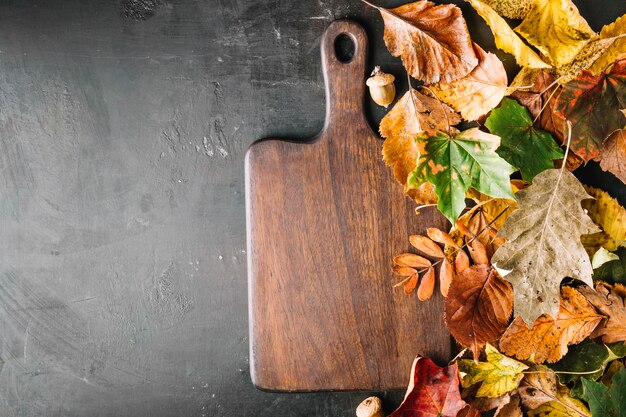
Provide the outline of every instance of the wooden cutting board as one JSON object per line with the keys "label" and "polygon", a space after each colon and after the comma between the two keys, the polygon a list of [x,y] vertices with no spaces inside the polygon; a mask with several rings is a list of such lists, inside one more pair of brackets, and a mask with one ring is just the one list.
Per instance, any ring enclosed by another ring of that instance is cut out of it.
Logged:
{"label": "wooden cutting board", "polygon": [[[451,356],[452,344],[443,322],[443,299],[438,293],[428,302],[420,303],[415,294],[407,297],[401,289],[391,286],[400,279],[392,274],[392,256],[409,250],[409,234],[424,233],[427,227],[445,227],[446,220],[433,209],[421,210],[419,216],[415,212],[415,204],[403,195],[402,188],[382,161],[381,152],[382,140],[371,130],[364,113],[365,77],[368,44],[364,30],[353,21],[334,21],[323,34],[321,49],[327,101],[326,122],[323,131],[309,142],[299,143],[283,139],[266,139],[253,144],[246,155],[246,187],[251,366],[252,381],[260,389],[286,391],[350,390],[385,390],[405,387],[413,358],[419,353],[444,362]],[[335,39],[346,33],[356,45],[351,62],[340,62],[335,54]]]}

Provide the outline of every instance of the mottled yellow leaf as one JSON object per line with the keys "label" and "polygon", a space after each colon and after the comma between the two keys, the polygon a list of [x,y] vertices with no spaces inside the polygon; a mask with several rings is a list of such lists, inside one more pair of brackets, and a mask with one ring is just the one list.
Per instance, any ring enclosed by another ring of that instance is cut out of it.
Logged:
{"label": "mottled yellow leaf", "polygon": [[608,241],[602,245],[608,250],[613,251],[626,243],[626,210],[617,201],[604,191],[593,187],[585,187],[586,191],[596,200],[588,200],[583,202],[583,206],[588,212],[588,214],[595,223],[600,226],[609,237]]}
{"label": "mottled yellow leaf", "polygon": [[522,19],[529,13],[532,8],[534,4],[535,0],[485,0],[485,2],[497,12],[501,16],[513,19]]}
{"label": "mottled yellow leaf", "polygon": [[623,15],[610,24],[603,27],[600,32],[599,37],[602,39],[616,39],[608,48],[591,66],[589,70],[598,75],[602,72],[607,69],[607,67],[617,60],[618,56],[626,52],[626,38],[615,38],[626,33],[626,15]]}
{"label": "mottled yellow leaf", "polygon": [[579,14],[578,10],[571,0],[536,0],[534,7],[515,30],[520,34],[530,43],[548,57],[553,65],[559,67],[573,60],[578,53],[595,34],[583,17]]}
{"label": "mottled yellow leaf", "polygon": [[499,16],[497,12],[484,2],[480,0],[467,0],[487,23],[490,27],[494,35],[495,42],[497,47],[502,50],[513,55],[519,65],[523,67],[540,68],[550,68],[550,65],[544,62],[529,46],[524,43],[503,18]]}

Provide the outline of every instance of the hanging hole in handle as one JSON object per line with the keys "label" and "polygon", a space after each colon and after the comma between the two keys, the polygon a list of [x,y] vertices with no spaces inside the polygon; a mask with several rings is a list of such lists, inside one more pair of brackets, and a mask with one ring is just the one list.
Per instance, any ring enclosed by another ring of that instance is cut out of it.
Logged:
{"label": "hanging hole in handle", "polygon": [[337,60],[343,63],[349,63],[354,58],[356,47],[355,41],[353,37],[345,33],[343,33],[336,37],[334,44],[335,54]]}

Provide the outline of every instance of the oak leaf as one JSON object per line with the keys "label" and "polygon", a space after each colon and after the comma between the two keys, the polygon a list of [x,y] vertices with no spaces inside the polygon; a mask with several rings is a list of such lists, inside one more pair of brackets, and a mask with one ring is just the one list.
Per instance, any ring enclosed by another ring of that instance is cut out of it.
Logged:
{"label": "oak leaf", "polygon": [[445,303],[445,322],[450,332],[459,343],[470,348],[477,359],[483,346],[487,343],[497,340],[503,333],[507,327],[513,308],[513,293],[510,285],[499,277],[497,273],[490,267],[486,265],[474,265],[458,273],[451,285]]}
{"label": "oak leaf", "polygon": [[546,313],[535,320],[532,329],[528,327],[520,316],[516,318],[505,332],[500,341],[500,348],[503,353],[513,356],[521,360],[531,360],[538,364],[546,361],[553,363],[562,358],[568,352],[568,345],[579,343],[591,334],[603,318],[580,292],[570,287],[563,287],[561,294],[561,303],[559,311],[555,319]]}
{"label": "oak leaf", "polygon": [[609,138],[604,141],[600,152],[599,163],[602,170],[610,172],[623,182],[626,184],[626,129],[620,129],[612,134]]}
{"label": "oak leaf", "polygon": [[532,9],[525,17],[521,24],[514,30],[521,35],[532,45],[548,57],[554,66],[559,67],[571,61],[595,33],[590,27],[571,0],[536,0]]}
{"label": "oak leaf", "polygon": [[604,26],[601,30],[598,36],[602,39],[616,39],[597,60],[593,63],[589,69],[591,72],[597,75],[605,71],[610,65],[616,61],[621,54],[626,53],[626,37],[615,38],[626,34],[626,15],[623,15],[615,20],[613,23]]}
{"label": "oak leaf", "polygon": [[383,144],[383,160],[393,168],[394,175],[399,182],[405,186],[405,193],[421,204],[433,204],[437,202],[437,198],[434,192],[434,188],[431,184],[425,183],[418,187],[413,187],[407,183],[408,176],[415,168],[420,154],[423,150],[415,138],[424,132],[432,134],[439,130],[446,130],[459,123],[461,119],[452,109],[433,98],[412,90],[406,93],[394,106],[381,121],[379,128],[382,137],[386,139]]}
{"label": "oak leaf", "polygon": [[559,285],[564,277],[573,277],[592,286],[592,273],[591,262],[580,240],[581,235],[595,233],[599,230],[582,208],[581,201],[590,197],[573,174],[565,170],[550,169],[542,172],[535,177],[532,185],[516,194],[520,208],[511,214],[497,234],[507,240],[495,253],[491,261],[501,273],[513,286],[515,297],[515,314],[527,323],[533,323],[535,319],[545,313],[555,317],[559,309]]}
{"label": "oak leaf", "polygon": [[626,417],[626,368],[622,367],[617,373],[613,375],[611,382],[610,387],[598,382],[585,379],[582,380],[583,391],[582,398],[588,402],[593,416],[601,416]]}
{"label": "oak leaf", "polygon": [[497,151],[500,156],[512,165],[519,169],[523,180],[531,182],[536,175],[547,169],[554,168],[553,160],[564,157],[563,152],[549,133],[534,127],[530,112],[523,106],[511,99],[505,98],[499,107],[493,110],[485,123],[490,132],[501,137],[501,144]]}
{"label": "oak leaf", "polygon": [[389,417],[454,417],[467,405],[461,398],[459,387],[459,376],[456,364],[441,368],[434,364],[431,359],[418,356],[413,363],[410,376],[410,380],[405,397],[401,405]]}
{"label": "oak leaf", "polygon": [[499,137],[483,132],[476,127],[462,132],[452,137],[444,133],[440,133],[427,139],[425,146],[425,152],[421,155],[416,168],[408,179],[411,184],[416,186],[429,182],[435,185],[435,191],[438,197],[438,209],[454,224],[458,216],[465,207],[465,192],[471,187],[493,197],[507,198],[514,199],[509,182],[509,176],[513,169],[507,162],[497,155],[495,151],[499,144]]}
{"label": "oak leaf", "polygon": [[507,75],[504,66],[495,54],[485,52],[481,47],[474,43],[474,47],[479,63],[470,74],[463,78],[449,83],[440,83],[430,87],[437,97],[460,113],[463,118],[470,121],[476,120],[498,105],[507,92],[508,88]]}
{"label": "oak leaf", "polygon": [[616,62],[609,73],[596,76],[589,71],[583,70],[578,77],[564,85],[554,109],[572,123],[571,148],[583,160],[588,161],[598,156],[604,140],[614,132],[626,126],[626,118],[620,110],[626,108],[626,59]]}
{"label": "oak leaf", "polygon": [[534,68],[550,68],[550,65],[544,62],[530,47],[525,44],[502,17],[500,17],[496,11],[483,1],[479,0],[467,0],[489,26],[494,36],[495,42],[497,47],[502,50],[513,55],[520,66]]}
{"label": "oak leaf", "polygon": [[587,186],[585,189],[594,199],[583,202],[583,208],[587,210],[589,216],[608,236],[608,240],[602,245],[607,249],[612,251],[617,249],[620,246],[626,244],[626,209],[619,204],[616,199],[611,197],[607,192],[596,188]]}
{"label": "oak leaf", "polygon": [[487,362],[477,362],[470,360],[458,360],[459,370],[466,374],[462,380],[462,387],[467,388],[475,384],[481,383],[475,396],[482,397],[497,398],[516,389],[523,377],[522,372],[529,367],[525,364],[503,355],[488,343],[485,349]]}
{"label": "oak leaf", "polygon": [[554,372],[543,366],[539,365],[534,365],[529,370],[520,384],[518,391],[523,405],[529,409],[528,416],[538,417],[542,416],[547,417],[592,417],[588,410],[582,402],[571,397],[569,390],[565,387],[558,384],[556,377]]}
{"label": "oak leaf", "polygon": [[601,337],[605,343],[623,342],[626,341],[626,287],[620,284],[611,285],[598,281],[595,285],[595,291],[590,288],[585,288],[580,291],[587,299],[599,312],[607,317],[606,323],[598,327],[592,337]]}
{"label": "oak leaf", "polygon": [[464,77],[471,72],[478,63],[466,24],[460,9],[452,4],[436,5],[429,1],[422,0],[392,9],[379,8],[385,25],[384,40],[388,49],[393,56],[401,57],[404,66],[412,77],[422,81],[426,84],[433,84],[440,81],[449,82]]}

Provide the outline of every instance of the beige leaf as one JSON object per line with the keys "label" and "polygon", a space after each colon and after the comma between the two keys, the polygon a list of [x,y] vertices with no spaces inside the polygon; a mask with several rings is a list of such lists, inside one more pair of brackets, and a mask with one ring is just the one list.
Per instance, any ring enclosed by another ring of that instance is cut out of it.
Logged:
{"label": "beige leaf", "polygon": [[403,64],[411,76],[429,85],[440,81],[449,82],[464,77],[471,72],[478,62],[473,49],[466,23],[459,8],[451,4],[437,5],[429,1],[422,0],[404,5],[390,10],[379,8],[385,25],[384,40],[392,56],[401,57]]}
{"label": "beige leaf", "polygon": [[550,68],[550,65],[541,60],[537,54],[528,46],[524,43],[503,18],[494,10],[484,2],[480,0],[467,0],[487,23],[490,27],[494,35],[495,42],[497,47],[502,50],[513,55],[519,65],[523,67],[540,68]]}
{"label": "beige leaf", "polygon": [[515,315],[520,317],[527,323],[533,323],[535,319],[545,313],[555,317],[559,310],[559,287],[562,280],[566,277],[576,278],[592,286],[592,273],[591,262],[580,240],[581,235],[594,233],[600,230],[583,210],[580,201],[590,198],[574,175],[565,170],[549,169],[537,175],[532,185],[516,194],[520,208],[511,214],[497,235],[508,240],[495,253],[491,261],[499,270],[510,271],[503,276],[513,285],[515,297]]}

